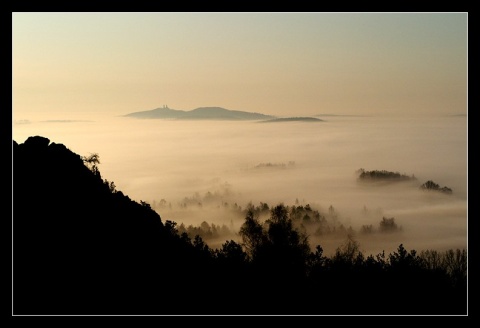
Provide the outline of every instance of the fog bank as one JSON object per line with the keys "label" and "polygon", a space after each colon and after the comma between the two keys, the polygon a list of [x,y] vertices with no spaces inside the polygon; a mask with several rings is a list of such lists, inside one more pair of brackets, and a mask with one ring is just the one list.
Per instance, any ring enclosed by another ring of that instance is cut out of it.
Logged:
{"label": "fog bank", "polygon": [[[432,249],[465,248],[467,239],[467,117],[441,117],[426,119],[359,117],[328,117],[321,123],[298,122],[283,122],[268,124],[252,122],[143,120],[121,117],[93,117],[84,120],[70,121],[61,119],[50,121],[24,120],[13,125],[13,139],[19,143],[24,142],[28,136],[39,135],[49,138],[52,142],[61,143],[80,155],[99,153],[101,177],[114,182],[117,188],[136,201],[142,200],[152,204],[164,220],[173,220],[179,223],[200,225],[202,221],[239,228],[243,219],[232,212],[231,207],[235,203],[243,208],[250,202],[254,204],[264,202],[272,206],[282,202],[286,205],[309,204],[314,208],[326,213],[331,205],[335,208],[340,223],[359,232],[363,224],[377,226],[382,217],[393,217],[402,229],[401,233],[367,235],[355,234],[362,250],[368,253],[395,250],[401,242],[408,249]],[[418,183],[365,184],[358,182],[356,171],[361,168],[368,170],[384,170],[416,176]],[[430,180],[454,190],[452,195],[420,191],[418,185]],[[327,253],[332,251],[344,240],[324,237],[311,237],[311,245],[320,243]],[[186,200],[201,200],[201,205],[182,207]],[[209,201],[204,201],[209,192],[212,196]]]}

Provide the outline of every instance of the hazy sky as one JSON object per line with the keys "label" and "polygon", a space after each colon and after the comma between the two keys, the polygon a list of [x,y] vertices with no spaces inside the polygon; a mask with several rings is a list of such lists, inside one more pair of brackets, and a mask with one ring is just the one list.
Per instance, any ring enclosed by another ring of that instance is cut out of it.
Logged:
{"label": "hazy sky", "polygon": [[467,113],[467,13],[13,13],[13,120],[34,119],[73,119],[93,114],[118,115],[160,107],[165,104],[174,109],[190,110],[198,107],[213,106],[284,116],[314,115],[323,113],[365,115],[443,115]]}

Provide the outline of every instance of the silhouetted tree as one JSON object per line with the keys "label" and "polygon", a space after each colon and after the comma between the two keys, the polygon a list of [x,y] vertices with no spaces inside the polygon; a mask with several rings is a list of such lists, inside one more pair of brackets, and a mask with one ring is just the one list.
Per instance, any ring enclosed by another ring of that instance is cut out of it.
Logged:
{"label": "silhouetted tree", "polygon": [[444,186],[445,187],[441,187],[436,183],[430,180],[428,180],[428,181],[421,185],[420,188],[420,189],[428,191],[436,191],[441,192],[447,194],[452,194],[453,190],[448,187]]}
{"label": "silhouetted tree", "polygon": [[225,261],[229,262],[230,265],[240,265],[245,263],[247,259],[247,254],[243,250],[241,245],[232,240],[222,243],[222,248],[216,252],[217,257]]}
{"label": "silhouetted tree", "polygon": [[465,249],[461,250],[457,248],[455,251],[451,249],[445,252],[443,259],[443,266],[452,279],[455,284],[461,287],[466,286],[467,278],[467,253]]}
{"label": "silhouetted tree", "polygon": [[100,164],[99,156],[97,153],[93,153],[88,156],[86,156],[82,157],[82,159],[89,169],[94,173],[94,175],[100,176],[100,173],[98,168],[98,164]]}
{"label": "silhouetted tree", "polygon": [[331,261],[336,265],[341,265],[342,267],[356,265],[354,264],[363,262],[364,258],[362,253],[359,248],[359,243],[353,239],[352,235],[348,235],[346,242],[336,249],[335,253]]}
{"label": "silhouetted tree", "polygon": [[383,217],[379,224],[379,228],[381,232],[393,232],[398,230],[398,227],[395,221],[394,217],[390,218]]}
{"label": "silhouetted tree", "polygon": [[263,245],[267,243],[267,237],[262,226],[258,220],[254,216],[254,211],[250,208],[247,212],[245,220],[240,229],[239,233],[242,238],[244,246],[247,252],[250,257],[255,257],[256,253]]}

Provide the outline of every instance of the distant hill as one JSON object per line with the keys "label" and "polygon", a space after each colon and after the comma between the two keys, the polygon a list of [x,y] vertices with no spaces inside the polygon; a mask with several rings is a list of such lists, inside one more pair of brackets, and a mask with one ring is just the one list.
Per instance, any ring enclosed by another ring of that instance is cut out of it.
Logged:
{"label": "distant hill", "polygon": [[316,118],[310,117],[288,117],[286,118],[276,118],[263,121],[259,122],[262,123],[268,123],[287,122],[323,122],[324,120]]}
{"label": "distant hill", "polygon": [[134,112],[123,116],[130,117],[148,119],[163,119],[186,120],[266,120],[276,118],[274,116],[257,113],[227,109],[219,107],[202,107],[187,111],[171,109],[166,107],[146,111]]}

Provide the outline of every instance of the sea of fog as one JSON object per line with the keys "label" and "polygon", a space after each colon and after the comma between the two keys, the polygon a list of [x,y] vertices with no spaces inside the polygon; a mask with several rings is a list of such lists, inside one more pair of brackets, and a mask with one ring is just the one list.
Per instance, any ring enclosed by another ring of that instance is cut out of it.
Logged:
{"label": "sea of fog", "polygon": [[[335,210],[337,223],[358,232],[363,225],[377,226],[383,217],[394,218],[401,232],[388,234],[354,234],[361,248],[367,255],[395,251],[401,242],[408,250],[467,248],[467,120],[466,116],[426,118],[392,118],[335,116],[323,117],[324,122],[291,122],[263,123],[247,121],[184,121],[154,120],[103,116],[77,120],[23,120],[13,122],[13,140],[22,144],[29,136],[38,135],[49,138],[52,142],[65,144],[70,150],[81,155],[100,154],[99,168],[103,178],[114,182],[117,188],[134,200],[148,202],[160,215],[163,221],[172,220],[180,224],[198,226],[204,221],[210,224],[226,225],[233,231],[237,231],[244,220],[237,207],[245,208],[250,201],[254,206],[262,202],[272,206],[282,203],[286,205],[308,205],[322,213],[327,213],[330,206]],[[429,180],[453,190],[451,195],[421,191],[418,186],[408,183],[373,185],[358,183],[357,178],[360,167],[366,170],[385,170],[417,177],[419,185]],[[309,242],[313,246],[319,243],[330,255],[346,238],[312,235]],[[218,246],[228,238],[240,241],[239,235],[233,234],[208,243],[213,247]],[[235,204],[237,211],[231,210]]]}

